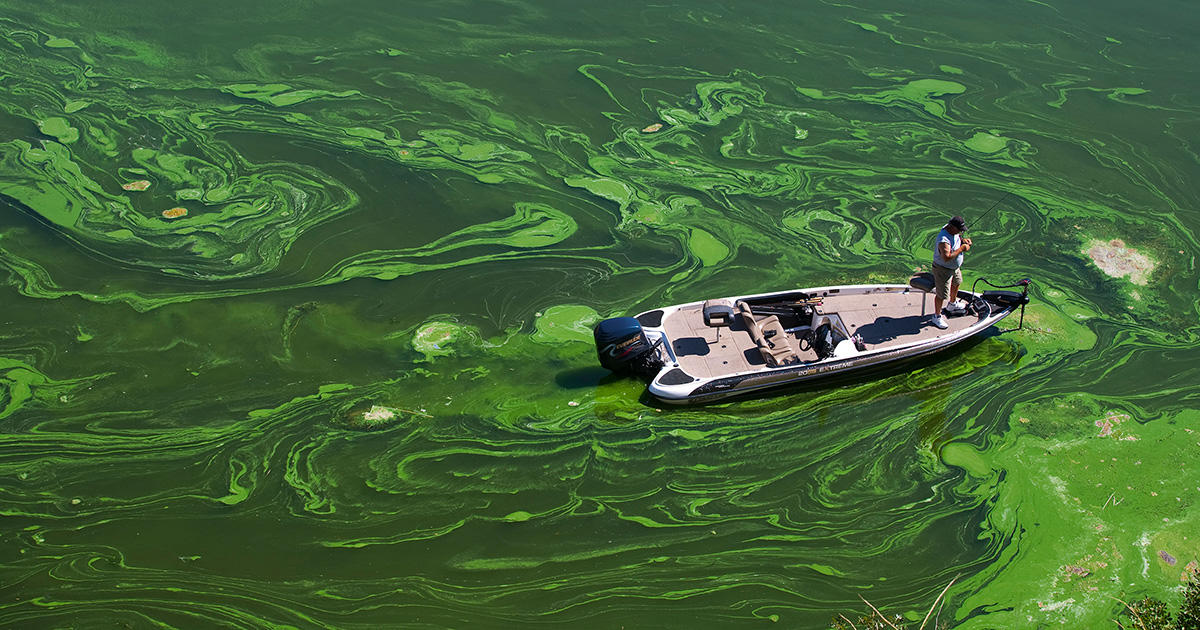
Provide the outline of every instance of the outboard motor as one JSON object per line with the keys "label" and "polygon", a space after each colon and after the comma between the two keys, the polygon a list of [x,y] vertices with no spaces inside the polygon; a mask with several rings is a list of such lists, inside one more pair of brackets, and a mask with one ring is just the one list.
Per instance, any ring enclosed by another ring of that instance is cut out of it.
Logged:
{"label": "outboard motor", "polygon": [[602,366],[616,373],[626,373],[642,375],[651,375],[657,372],[663,365],[657,351],[659,342],[651,343],[645,334],[638,320],[632,317],[619,317],[602,320],[594,329],[594,336],[599,360]]}

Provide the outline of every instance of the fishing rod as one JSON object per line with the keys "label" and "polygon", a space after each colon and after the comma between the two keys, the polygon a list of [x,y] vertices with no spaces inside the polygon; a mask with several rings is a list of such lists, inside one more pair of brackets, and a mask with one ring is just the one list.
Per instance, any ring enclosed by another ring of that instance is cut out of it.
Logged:
{"label": "fishing rod", "polygon": [[[1011,308],[1020,307],[1020,322],[1017,330],[1022,329],[1025,312],[1025,307],[1029,302],[1029,288],[1033,281],[1029,278],[1024,278],[1015,283],[1006,285],[997,285],[981,277],[976,279],[971,288],[971,293],[976,296],[981,295],[976,292],[976,286],[981,282],[996,289],[1003,289],[1021,287],[1021,293],[1010,291],[993,291],[988,293],[992,294],[992,299],[999,305]],[[1011,195],[1011,191],[1007,191],[982,215],[972,223],[978,223],[989,214]]]}
{"label": "fishing rod", "polygon": [[[1000,198],[982,215],[978,218],[973,220],[972,224],[978,223],[1000,205],[1000,203],[1012,195],[1011,191],[1006,191],[1004,195]],[[964,232],[968,231],[965,228],[963,231]]]}

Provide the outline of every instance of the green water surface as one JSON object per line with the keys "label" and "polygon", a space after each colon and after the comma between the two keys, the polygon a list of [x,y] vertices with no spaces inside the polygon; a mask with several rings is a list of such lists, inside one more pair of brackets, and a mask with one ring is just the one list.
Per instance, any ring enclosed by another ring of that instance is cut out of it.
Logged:
{"label": "green water surface", "polygon": [[[965,628],[1105,627],[1124,599],[1177,597],[1181,574],[1200,560],[1200,333],[1196,260],[1200,227],[1200,10],[1182,1],[560,3],[515,0],[415,2],[40,3],[0,0],[0,556],[0,627],[47,627],[753,627],[818,628],[873,605],[918,620],[952,579],[940,620]],[[596,366],[590,329],[600,318],[709,297],[820,285],[907,281],[949,214],[976,218],[1011,193],[972,228],[965,279],[1036,280],[1023,331],[1005,326],[945,357],[873,379],[700,408],[665,409]]]}

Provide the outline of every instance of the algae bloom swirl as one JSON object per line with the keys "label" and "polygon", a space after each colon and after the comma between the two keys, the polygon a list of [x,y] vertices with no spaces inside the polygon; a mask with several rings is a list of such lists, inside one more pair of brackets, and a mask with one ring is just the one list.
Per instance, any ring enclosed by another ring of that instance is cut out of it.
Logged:
{"label": "algae bloom swirl", "polygon": [[[945,3],[758,4],[575,5],[513,1],[101,5],[0,2],[0,584],[0,626],[475,627],[820,627],[876,608],[919,625],[936,600],[941,621],[958,628],[1105,627],[1127,602],[1150,595],[1173,604],[1200,563],[1200,389],[1200,193],[1200,81],[1188,13],[1160,1],[1139,6],[1136,21],[1117,5]],[[807,286],[902,282],[928,261],[936,230],[955,213],[972,219],[966,278],[1035,279],[1024,329],[1000,328],[946,357],[864,380],[699,408],[663,408],[596,365],[592,325],[654,306]]]}

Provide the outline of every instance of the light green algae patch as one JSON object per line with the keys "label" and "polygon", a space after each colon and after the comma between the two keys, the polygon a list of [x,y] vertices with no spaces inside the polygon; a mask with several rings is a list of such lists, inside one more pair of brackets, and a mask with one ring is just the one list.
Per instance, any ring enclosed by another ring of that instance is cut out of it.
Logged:
{"label": "light green algae patch", "polygon": [[604,178],[593,178],[573,177],[563,180],[568,186],[582,188],[599,197],[616,202],[623,207],[630,202],[633,196],[632,190],[625,184],[616,180]]}
{"label": "light green algae patch", "polygon": [[990,154],[1003,150],[1007,145],[1007,139],[1001,136],[985,132],[977,132],[969,139],[964,142],[967,147],[973,150],[981,153]]}
{"label": "light green algae patch", "polygon": [[78,48],[77,44],[69,39],[50,36],[44,43],[44,45],[50,48]]}
{"label": "light green algae patch", "polygon": [[940,452],[941,459],[947,465],[962,468],[975,477],[985,477],[991,473],[992,469],[991,465],[981,456],[980,452],[968,444],[951,442],[944,445]]}
{"label": "light green algae patch", "polygon": [[359,93],[357,91],[349,90],[338,92],[331,92],[323,90],[305,89],[293,89],[291,85],[281,84],[269,84],[265,85],[251,84],[232,84],[225,87],[221,90],[238,97],[254,100],[277,107],[289,107],[316,98],[346,98]]}
{"label": "light green algae patch", "polygon": [[921,79],[911,82],[895,91],[898,96],[907,100],[921,104],[926,111],[935,116],[944,116],[946,112],[946,106],[937,97],[964,93],[967,89],[962,84],[952,81],[937,79]]}
{"label": "light green algae patch", "polygon": [[430,322],[420,327],[414,334],[412,340],[412,348],[426,357],[426,359],[455,354],[454,345],[471,334],[464,326],[449,322]]}
{"label": "light green algae patch", "polygon": [[502,517],[502,520],[509,522],[523,522],[528,521],[534,517],[534,515],[525,511],[515,511]]}
{"label": "light green algae patch", "polygon": [[[1031,355],[1039,358],[1043,355],[1064,354],[1088,350],[1095,346],[1097,339],[1095,332],[1086,324],[1098,315],[1082,303],[1066,296],[1061,291],[1049,290],[1041,300],[1035,299],[1026,307],[1024,327],[1019,333],[1022,345]],[[1019,312],[1005,320],[1004,324],[1013,324],[1013,317],[1020,317]]]}
{"label": "light green algae patch", "polygon": [[567,342],[592,342],[592,326],[600,320],[599,314],[590,307],[582,305],[557,305],[546,309],[543,313],[539,313],[535,322],[535,329],[531,336],[532,340],[540,343],[555,344]]}
{"label": "light green algae patch", "polygon": [[1200,461],[1193,455],[1200,446],[1200,412],[1192,410],[1146,419],[1137,408],[1116,408],[1088,394],[1069,394],[1018,405],[1005,441],[990,453],[991,466],[1004,471],[1004,482],[996,486],[997,495],[986,525],[987,537],[1011,537],[998,564],[1004,571],[986,571],[972,580],[985,588],[967,597],[961,610],[988,610],[989,614],[965,622],[962,628],[1027,627],[1104,627],[1119,606],[1114,598],[1132,601],[1146,595],[1170,600],[1188,563],[1200,561]]}
{"label": "light green algae patch", "polygon": [[855,94],[840,94],[809,87],[797,87],[795,91],[814,100],[842,100],[859,101],[886,106],[894,105],[909,108],[916,106],[933,116],[943,119],[948,113],[943,97],[966,93],[966,87],[960,83],[943,79],[926,78],[909,81],[897,87],[881,90],[873,94],[865,91]]}
{"label": "light green algae patch", "polygon": [[14,359],[0,357],[0,419],[4,419],[25,407],[41,407],[54,406],[68,401],[76,389],[82,386],[89,386],[110,374],[103,374],[82,378],[58,380],[51,378],[27,363]]}
{"label": "light green algae patch", "polygon": [[80,136],[79,130],[72,126],[65,118],[59,117],[51,117],[38,122],[39,130],[44,134],[53,137],[64,144],[68,144],[76,142]]}
{"label": "light green algae patch", "polygon": [[705,267],[715,265],[729,256],[730,252],[729,248],[707,231],[697,228],[692,228],[689,234],[688,247],[700,260]]}
{"label": "light green algae patch", "polygon": [[1145,254],[1125,244],[1122,239],[1113,239],[1109,241],[1095,239],[1086,243],[1083,251],[1103,272],[1112,277],[1117,278],[1127,277],[1130,282],[1137,285],[1144,286],[1148,284],[1150,276],[1156,266],[1155,261]]}

